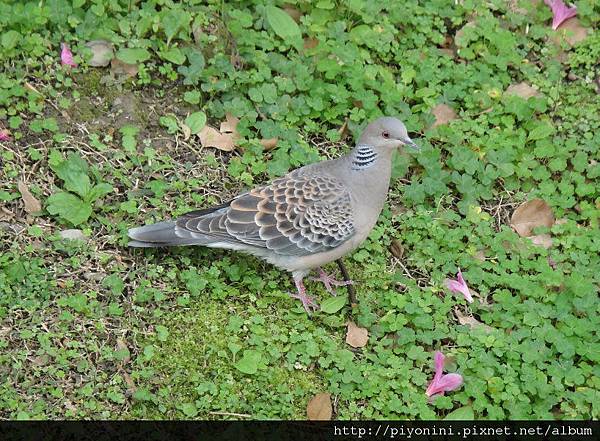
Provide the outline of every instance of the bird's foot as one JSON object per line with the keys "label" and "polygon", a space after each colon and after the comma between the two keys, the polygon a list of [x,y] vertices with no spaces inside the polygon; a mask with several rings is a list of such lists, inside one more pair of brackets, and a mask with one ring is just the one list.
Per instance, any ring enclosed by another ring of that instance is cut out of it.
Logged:
{"label": "bird's foot", "polygon": [[308,314],[310,314],[315,311],[319,309],[319,307],[312,297],[311,297],[305,294],[307,293],[301,293],[303,294],[297,293],[299,294],[289,294],[292,298],[300,300],[302,303],[304,308]]}
{"label": "bird's foot", "polygon": [[302,303],[304,308],[308,314],[310,314],[320,308],[318,305],[311,297],[306,294],[306,289],[304,286],[302,279],[297,279],[299,280],[295,280],[296,287],[299,293],[295,294],[290,294],[291,297],[300,300]]}
{"label": "bird's foot", "polygon": [[353,284],[353,281],[350,280],[346,281],[339,281],[335,279],[331,276],[326,273],[322,268],[318,268],[319,277],[310,279],[314,281],[319,281],[323,283],[326,289],[331,295],[336,296],[336,292],[334,288],[335,287],[345,286]]}

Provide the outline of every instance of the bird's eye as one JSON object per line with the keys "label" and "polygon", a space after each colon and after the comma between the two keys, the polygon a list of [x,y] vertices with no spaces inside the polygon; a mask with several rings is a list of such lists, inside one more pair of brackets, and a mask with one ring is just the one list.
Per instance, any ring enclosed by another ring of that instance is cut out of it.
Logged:
{"label": "bird's eye", "polygon": [[388,139],[390,136],[389,132],[386,131],[382,133],[383,138]]}

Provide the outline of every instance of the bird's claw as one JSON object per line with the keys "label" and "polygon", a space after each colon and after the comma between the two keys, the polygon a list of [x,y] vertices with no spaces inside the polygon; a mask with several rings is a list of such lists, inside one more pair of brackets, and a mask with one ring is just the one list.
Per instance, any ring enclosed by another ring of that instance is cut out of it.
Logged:
{"label": "bird's claw", "polygon": [[331,295],[336,296],[336,293],[333,287],[337,287],[351,285],[355,282],[350,280],[344,281],[339,281],[329,275],[323,270],[319,268],[319,277],[313,277],[309,279],[315,281],[319,281],[323,283],[326,289]]}
{"label": "bird's claw", "polygon": [[308,314],[310,314],[315,311],[319,309],[319,308],[318,304],[314,301],[314,299],[309,296],[305,294],[289,294],[292,298],[300,300],[302,303],[304,308]]}

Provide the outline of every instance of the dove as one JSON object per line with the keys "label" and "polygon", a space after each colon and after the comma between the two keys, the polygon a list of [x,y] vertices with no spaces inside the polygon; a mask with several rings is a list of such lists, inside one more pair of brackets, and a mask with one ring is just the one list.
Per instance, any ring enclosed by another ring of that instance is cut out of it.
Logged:
{"label": "dove", "polygon": [[202,246],[232,250],[253,255],[291,273],[298,293],[289,294],[300,301],[308,313],[318,309],[317,302],[307,294],[304,280],[311,270],[316,270],[327,291],[335,295],[334,287],[352,283],[351,281],[340,282],[327,274],[321,267],[353,251],[367,238],[382,211],[390,184],[393,152],[406,146],[418,152],[419,148],[409,137],[405,125],[398,119],[391,117],[380,117],[366,126],[353,149],[348,153],[336,159],[309,164],[244,193],[221,205],[192,211],[173,220],[129,229],[130,247]]}

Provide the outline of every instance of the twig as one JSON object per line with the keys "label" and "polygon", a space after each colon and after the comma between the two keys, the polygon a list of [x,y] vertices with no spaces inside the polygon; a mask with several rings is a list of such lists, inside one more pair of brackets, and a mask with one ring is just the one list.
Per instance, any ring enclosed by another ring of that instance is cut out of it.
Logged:
{"label": "twig", "polygon": [[253,417],[251,416],[253,415],[236,413],[224,412],[216,411],[212,411],[208,413],[211,415],[231,416],[238,417],[249,418]]}
{"label": "twig", "polygon": [[[357,300],[356,293],[353,284],[347,285],[348,291],[348,298],[353,309],[357,306]],[[346,282],[351,282],[348,271],[347,270],[341,259],[337,259],[336,262]]]}

